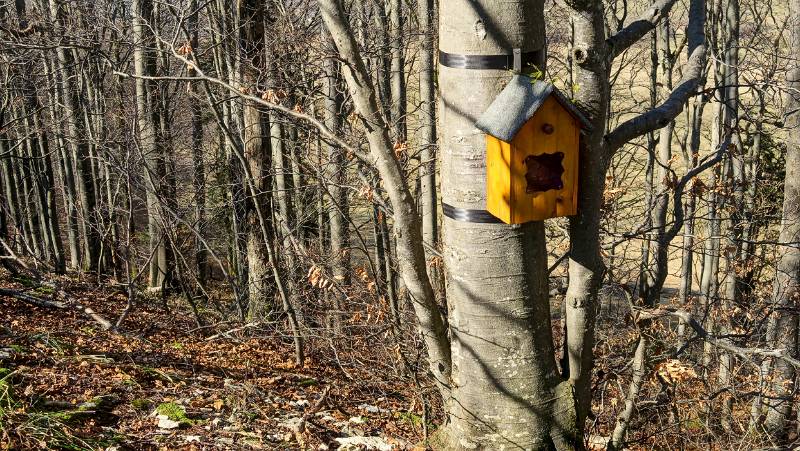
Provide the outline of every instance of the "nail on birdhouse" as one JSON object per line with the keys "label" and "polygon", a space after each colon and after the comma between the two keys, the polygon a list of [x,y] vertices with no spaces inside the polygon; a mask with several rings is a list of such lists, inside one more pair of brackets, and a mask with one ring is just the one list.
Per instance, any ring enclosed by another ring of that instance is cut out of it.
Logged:
{"label": "nail on birdhouse", "polygon": [[572,102],[550,83],[534,80],[524,75],[516,75],[476,122],[476,127],[486,133],[487,211],[509,225],[577,214],[579,137],[582,130],[590,130],[591,124]]}

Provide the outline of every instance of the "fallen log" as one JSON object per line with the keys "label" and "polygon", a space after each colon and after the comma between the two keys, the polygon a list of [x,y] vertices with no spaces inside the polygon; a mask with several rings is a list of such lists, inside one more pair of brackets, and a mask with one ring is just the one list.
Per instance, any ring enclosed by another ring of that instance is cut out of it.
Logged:
{"label": "fallen log", "polygon": [[22,291],[0,288],[0,296],[4,296],[11,297],[36,306],[46,308],[69,309],[77,311],[83,315],[88,317],[100,325],[104,331],[112,328],[112,323],[96,312],[92,309],[83,305],[77,301],[71,300],[69,295],[61,289],[58,294],[68,300],[65,302],[45,299],[22,292]]}

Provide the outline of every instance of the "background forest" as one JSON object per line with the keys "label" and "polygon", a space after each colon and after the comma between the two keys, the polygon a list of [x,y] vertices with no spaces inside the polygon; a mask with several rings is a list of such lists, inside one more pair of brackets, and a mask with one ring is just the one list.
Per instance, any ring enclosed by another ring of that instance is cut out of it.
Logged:
{"label": "background forest", "polygon": [[[790,449],[800,438],[797,386],[800,260],[800,4],[797,0],[563,0],[238,0],[0,0],[0,444],[9,449]],[[519,71],[555,85],[589,120],[581,135],[578,215],[516,225],[471,223],[453,217],[442,207],[482,211],[486,206],[484,135],[474,122]],[[526,66],[473,70],[442,65],[442,54],[511,55],[515,48],[532,57]]]}

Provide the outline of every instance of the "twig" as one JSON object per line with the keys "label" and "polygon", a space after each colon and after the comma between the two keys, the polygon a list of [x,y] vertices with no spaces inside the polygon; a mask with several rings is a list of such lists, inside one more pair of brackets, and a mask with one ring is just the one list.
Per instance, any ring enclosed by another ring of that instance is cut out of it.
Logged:
{"label": "twig", "polygon": [[656,309],[648,309],[633,307],[634,312],[637,314],[637,320],[653,319],[668,316],[677,318],[685,324],[690,326],[700,338],[713,345],[738,355],[748,360],[750,356],[756,355],[764,357],[776,358],[785,361],[796,368],[800,368],[800,360],[791,356],[787,350],[783,349],[770,349],[750,347],[742,347],[734,344],[726,338],[718,337],[710,333],[687,311],[664,307]]}
{"label": "twig", "polygon": [[297,426],[295,432],[298,442],[302,442],[301,436],[305,431],[306,422],[314,415],[320,410],[325,403],[331,386],[327,386],[323,391],[320,397],[314,404],[314,405],[305,412]]}
{"label": "twig", "polygon": [[262,324],[262,322],[251,322],[242,326],[231,329],[230,330],[213,335],[205,339],[205,341],[212,341],[223,336],[229,336],[229,334],[240,331],[250,328],[255,327]]}

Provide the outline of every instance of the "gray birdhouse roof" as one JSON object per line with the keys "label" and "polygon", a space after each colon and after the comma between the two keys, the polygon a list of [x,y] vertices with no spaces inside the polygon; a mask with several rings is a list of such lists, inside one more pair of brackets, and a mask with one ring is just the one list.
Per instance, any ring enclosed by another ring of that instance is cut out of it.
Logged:
{"label": "gray birdhouse roof", "polygon": [[520,129],[537,111],[550,95],[554,95],[561,106],[567,110],[580,124],[582,129],[591,130],[591,124],[571,100],[567,98],[556,88],[550,83],[536,80],[524,75],[515,75],[504,89],[476,122],[476,127],[488,134],[507,142],[511,141]]}

